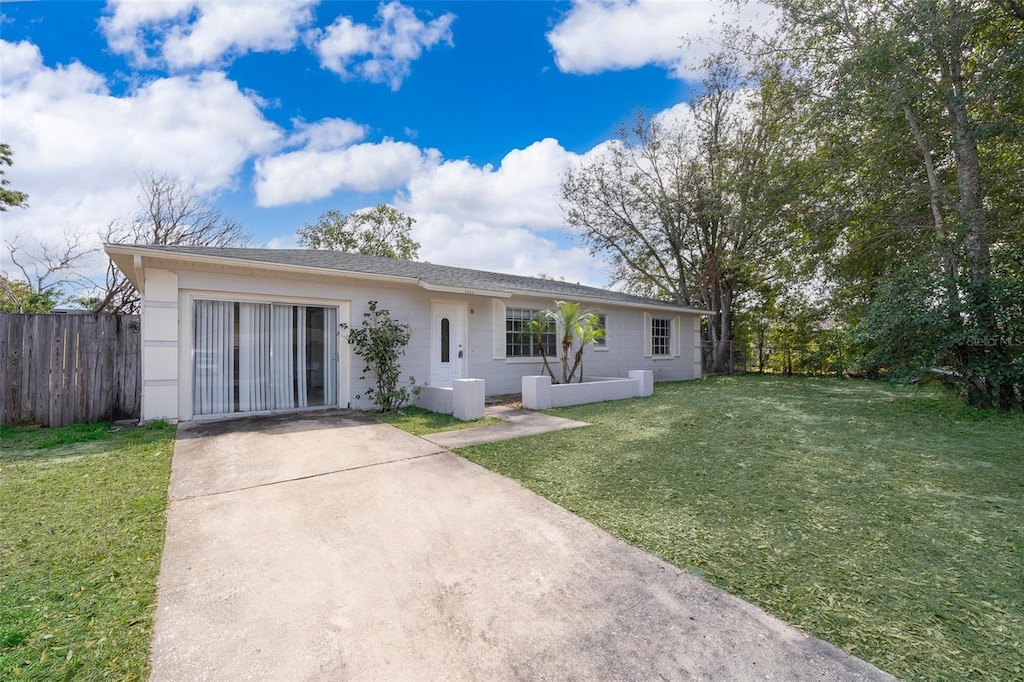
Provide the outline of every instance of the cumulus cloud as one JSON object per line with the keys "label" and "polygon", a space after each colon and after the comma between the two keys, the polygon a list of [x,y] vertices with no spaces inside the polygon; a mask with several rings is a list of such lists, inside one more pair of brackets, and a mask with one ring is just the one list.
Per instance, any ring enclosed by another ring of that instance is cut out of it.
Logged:
{"label": "cumulus cloud", "polygon": [[398,90],[405,77],[409,75],[411,63],[420,57],[424,49],[429,49],[440,43],[452,44],[451,25],[456,16],[449,13],[427,22],[417,17],[413,9],[396,1],[380,5],[377,12],[378,27],[356,23],[349,17],[341,16],[324,30],[312,30],[306,38],[318,55],[322,66],[345,78],[357,76],[376,83],[386,83],[394,90]]}
{"label": "cumulus cloud", "polygon": [[565,150],[556,140],[548,138],[508,153],[496,168],[490,165],[478,166],[464,160],[446,161],[411,179],[395,198],[396,207],[417,219],[413,235],[421,244],[420,257],[428,261],[451,265],[535,276],[542,272],[576,282],[600,286],[607,284],[608,273],[605,265],[592,257],[565,232],[557,195],[562,174],[581,157]]}
{"label": "cumulus cloud", "polygon": [[331,118],[326,118],[312,123],[308,123],[300,119],[293,119],[292,124],[295,129],[288,139],[289,146],[304,146],[312,150],[327,150],[340,148],[362,139],[366,136],[367,127],[347,119]]}
{"label": "cumulus cloud", "polygon": [[414,238],[421,243],[420,258],[427,261],[447,265],[530,276],[536,276],[542,273],[569,281],[594,286],[607,286],[609,274],[605,264],[589,255],[586,249],[575,245],[565,237],[559,239],[550,234],[541,234],[525,227],[513,228],[496,225],[483,216],[479,220],[466,220],[442,213],[421,214],[410,209],[409,214],[416,218],[413,233]]}
{"label": "cumulus cloud", "polygon": [[3,81],[4,141],[12,146],[15,165],[7,172],[13,186],[30,194],[29,209],[8,211],[4,217],[4,237],[23,233],[47,241],[59,240],[65,227],[89,235],[136,210],[140,177],[152,171],[174,175],[205,193],[232,186],[244,164],[253,156],[279,147],[283,134],[279,128],[266,120],[254,100],[220,72],[155,79],[122,96],[111,95],[104,77],[79,63],[51,68],[44,65],[38,46],[28,42],[12,43],[0,40],[0,77]]}
{"label": "cumulus cloud", "polygon": [[273,155],[258,160],[255,167],[256,177],[254,183],[258,206],[265,207],[287,205],[326,197],[335,192],[344,190],[368,193],[396,188],[439,162],[440,154],[435,150],[422,150],[413,144],[386,139],[378,143],[362,143],[334,149],[317,148],[314,144],[300,150]]}
{"label": "cumulus cloud", "polygon": [[448,160],[430,172],[410,179],[400,203],[410,210],[422,213],[442,212],[459,220],[468,221],[485,219],[488,224],[509,228],[527,227],[541,230],[558,228],[562,221],[557,196],[560,178],[577,156],[564,150],[556,140],[549,138],[536,142],[524,149],[509,151],[497,169],[490,165],[476,166],[464,160]]}
{"label": "cumulus cloud", "polygon": [[[693,77],[693,70],[713,51],[725,28],[763,27],[771,22],[769,9],[756,2],[745,5],[738,13],[723,14],[723,3],[707,0],[574,0],[572,8],[546,36],[555,52],[557,66],[565,73],[592,74],[604,71],[631,69],[653,64],[667,68],[678,78]],[[691,38],[697,39],[684,45]]]}
{"label": "cumulus cloud", "polygon": [[[608,270],[605,264],[593,258],[562,229],[563,223],[557,197],[560,179],[565,170],[582,158],[564,149],[555,139],[544,139],[525,148],[509,151],[498,166],[477,166],[465,160],[441,161],[438,150],[422,150],[407,142],[360,143],[335,149],[306,148],[265,158],[257,163],[256,193],[259,205],[272,206],[326,197],[340,190],[367,192],[395,189],[393,204],[416,220],[412,236],[421,243],[420,257],[434,263],[529,275],[543,273],[598,286],[607,284]],[[604,145],[600,145],[583,158],[603,152]],[[295,239],[283,236],[277,243],[293,244]]]}
{"label": "cumulus cloud", "polygon": [[258,0],[251,2],[226,2],[222,0],[163,0],[156,2],[133,0],[109,0],[106,13],[99,24],[112,51],[128,56],[137,66],[152,66],[165,65],[175,70],[188,69],[219,63],[225,59],[250,52],[287,51],[295,45],[302,30],[313,21],[313,8],[319,0]]}

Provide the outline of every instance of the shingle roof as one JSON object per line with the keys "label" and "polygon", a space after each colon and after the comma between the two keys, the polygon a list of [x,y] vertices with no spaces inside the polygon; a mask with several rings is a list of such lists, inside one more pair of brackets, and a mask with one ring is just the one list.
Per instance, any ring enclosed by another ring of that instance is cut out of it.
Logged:
{"label": "shingle roof", "polygon": [[506,292],[512,294],[545,295],[558,298],[602,300],[627,304],[679,308],[697,310],[667,302],[568,282],[402,260],[360,254],[326,250],[237,248],[179,246],[155,246],[145,245],[137,248],[183,255],[196,255],[243,261],[337,271],[409,278],[433,286]]}

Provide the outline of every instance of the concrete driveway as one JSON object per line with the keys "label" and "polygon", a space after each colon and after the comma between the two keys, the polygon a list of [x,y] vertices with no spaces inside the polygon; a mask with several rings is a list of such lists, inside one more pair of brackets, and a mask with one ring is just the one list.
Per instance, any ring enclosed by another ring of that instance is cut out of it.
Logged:
{"label": "concrete driveway", "polygon": [[160,576],[156,629],[152,651],[152,680],[892,680],[876,669],[628,545],[514,483],[422,440],[352,412],[182,424],[174,454],[166,544]]}

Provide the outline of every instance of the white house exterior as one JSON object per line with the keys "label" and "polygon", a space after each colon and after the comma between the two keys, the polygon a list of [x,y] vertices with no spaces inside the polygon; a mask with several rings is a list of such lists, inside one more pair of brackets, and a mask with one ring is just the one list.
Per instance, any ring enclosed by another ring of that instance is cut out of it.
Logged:
{"label": "white house exterior", "polygon": [[370,301],[412,326],[412,337],[403,360],[403,371],[421,385],[445,387],[462,378],[484,379],[487,395],[519,393],[522,376],[544,373],[540,359],[515,330],[535,311],[553,307],[555,300],[579,301],[602,316],[607,332],[606,340],[585,350],[584,367],[588,376],[625,377],[629,370],[652,370],[656,381],[693,379],[701,376],[699,320],[704,311],[572,283],[329,251],[119,245],[109,244],[105,251],[142,294],[142,418],[185,421],[203,417],[327,407],[370,408],[370,402],[354,397],[365,392],[361,359],[351,352],[339,324],[359,325]]}

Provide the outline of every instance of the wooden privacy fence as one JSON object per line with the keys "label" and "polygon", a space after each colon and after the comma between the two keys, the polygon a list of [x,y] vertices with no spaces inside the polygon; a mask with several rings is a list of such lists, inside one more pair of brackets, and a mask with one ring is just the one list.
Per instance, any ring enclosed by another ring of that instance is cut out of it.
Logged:
{"label": "wooden privacy fence", "polygon": [[140,351],[140,324],[138,316],[77,314],[28,315],[0,313],[0,422],[4,425],[27,423],[54,426],[138,418],[140,414],[141,382]]}

